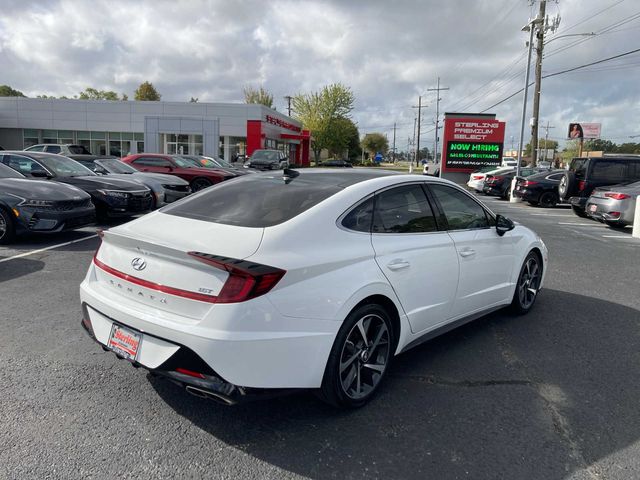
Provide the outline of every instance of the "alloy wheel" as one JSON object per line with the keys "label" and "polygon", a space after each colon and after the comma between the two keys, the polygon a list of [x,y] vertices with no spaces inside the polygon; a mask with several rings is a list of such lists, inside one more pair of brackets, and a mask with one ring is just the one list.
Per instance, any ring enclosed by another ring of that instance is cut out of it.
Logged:
{"label": "alloy wheel", "polygon": [[3,216],[3,215],[0,214],[0,239],[1,239],[6,235],[7,229],[7,224]]}
{"label": "alloy wheel", "polygon": [[381,380],[389,360],[390,348],[390,338],[389,331],[385,322],[381,317],[375,314],[370,314],[361,318],[352,328],[347,336],[342,349],[339,366],[339,374],[340,382],[343,392],[350,398],[356,400],[364,398],[372,392]]}
{"label": "alloy wheel", "polygon": [[539,260],[532,254],[526,261],[521,273],[518,283],[518,299],[521,306],[525,311],[530,308],[534,302],[539,288],[541,278]]}

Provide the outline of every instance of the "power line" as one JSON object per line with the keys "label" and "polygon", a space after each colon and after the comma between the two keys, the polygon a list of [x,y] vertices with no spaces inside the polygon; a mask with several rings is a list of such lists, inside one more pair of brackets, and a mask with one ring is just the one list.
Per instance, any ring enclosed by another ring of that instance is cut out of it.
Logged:
{"label": "power line", "polygon": [[[545,75],[542,76],[543,79],[571,72],[591,66],[609,61],[629,55],[640,52],[640,48],[617,55],[579,66]],[[524,90],[524,87],[504,98],[498,102],[485,109],[480,112],[481,113],[488,111],[512,98],[520,93]],[[530,82],[528,86],[532,86],[534,82]]]}

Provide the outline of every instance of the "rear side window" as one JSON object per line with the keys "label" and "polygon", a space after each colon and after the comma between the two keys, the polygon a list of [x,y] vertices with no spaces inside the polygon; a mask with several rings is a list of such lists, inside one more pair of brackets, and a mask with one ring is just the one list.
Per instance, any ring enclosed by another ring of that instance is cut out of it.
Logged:
{"label": "rear side window", "polygon": [[361,203],[351,210],[342,220],[342,226],[348,229],[360,232],[370,232],[372,223],[373,211],[373,196],[367,200]]}
{"label": "rear side window", "polygon": [[576,177],[584,179],[586,173],[586,169],[588,161],[588,159],[576,158],[572,160],[570,166],[570,170],[574,173]]}
{"label": "rear side window", "polygon": [[137,165],[147,166],[160,167],[170,167],[171,163],[166,159],[150,157],[141,157],[137,159],[132,162]]}
{"label": "rear side window", "polygon": [[629,163],[628,179],[631,180],[640,180],[640,160],[630,160]]}
{"label": "rear side window", "polygon": [[324,183],[320,177],[316,180],[310,176],[306,178],[299,177],[287,182],[280,176],[254,174],[222,183],[186,198],[178,203],[164,207],[161,211],[167,214],[204,221],[246,227],[262,228],[276,225],[289,220],[342,190],[340,185]]}
{"label": "rear side window", "polygon": [[607,161],[596,161],[593,167],[589,180],[596,181],[616,182],[615,183],[626,181],[627,177],[627,170],[628,164],[625,160],[617,161],[605,160]]}
{"label": "rear side window", "polygon": [[553,174],[546,177],[548,180],[557,181],[559,182],[562,177],[564,176],[564,173],[555,173],[557,174]]}
{"label": "rear side window", "polygon": [[376,196],[373,229],[373,233],[421,233],[437,231],[437,226],[433,212],[422,187],[417,184],[398,187],[383,191]]}
{"label": "rear side window", "polygon": [[48,146],[47,145],[46,150],[48,153],[60,154],[61,150],[60,146]]}
{"label": "rear side window", "polygon": [[488,228],[490,224],[484,208],[466,194],[451,187],[444,185],[430,185],[429,187],[439,204],[447,220],[449,230],[461,230],[483,228]]}

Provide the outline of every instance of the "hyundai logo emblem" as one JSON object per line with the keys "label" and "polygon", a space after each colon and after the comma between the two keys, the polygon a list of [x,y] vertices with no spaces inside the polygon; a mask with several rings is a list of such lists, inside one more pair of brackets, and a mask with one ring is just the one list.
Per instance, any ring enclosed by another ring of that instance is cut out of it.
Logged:
{"label": "hyundai logo emblem", "polygon": [[145,260],[139,257],[136,257],[131,261],[131,265],[135,271],[140,271],[145,269],[147,265]]}

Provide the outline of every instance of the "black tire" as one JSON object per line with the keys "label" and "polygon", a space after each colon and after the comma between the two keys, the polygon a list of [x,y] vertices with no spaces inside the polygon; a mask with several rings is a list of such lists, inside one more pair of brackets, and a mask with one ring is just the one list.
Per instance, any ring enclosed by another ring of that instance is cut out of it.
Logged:
{"label": "black tire", "polygon": [[538,206],[539,202],[535,201],[528,201],[528,202],[530,205],[536,207],[534,206]]}
{"label": "black tire", "polygon": [[[365,304],[354,309],[345,320],[336,337],[326,366],[321,388],[317,395],[324,401],[339,408],[355,408],[363,406],[375,395],[389,368],[395,350],[395,337],[390,317],[384,308],[376,304]],[[375,363],[370,363],[375,354]]]}
{"label": "black tire", "polygon": [[502,199],[506,200],[510,200],[511,193],[510,184],[509,185],[502,193],[501,196]]}
{"label": "black tire", "polygon": [[570,198],[573,194],[576,184],[576,180],[574,172],[567,171],[561,179],[558,186],[558,190],[559,198],[565,200]]}
{"label": "black tire", "polygon": [[539,202],[539,206],[545,208],[552,208],[556,206],[559,200],[558,195],[554,192],[544,192],[540,195]]}
{"label": "black tire", "polygon": [[9,244],[13,242],[15,238],[15,225],[12,217],[7,211],[0,207],[0,244],[4,245]]}
{"label": "black tire", "polygon": [[583,208],[573,205],[571,207],[574,214],[582,218],[589,218]]}
{"label": "black tire", "polygon": [[192,192],[196,192],[205,188],[207,188],[213,185],[213,183],[209,180],[205,178],[197,178],[193,180],[192,181],[190,185],[191,186]]}
{"label": "black tire", "polygon": [[627,225],[621,224],[618,222],[607,221],[605,220],[606,225],[611,228],[614,229],[619,230],[623,230],[627,227],[625,226]]}
{"label": "black tire", "polygon": [[528,313],[533,306],[537,297],[542,276],[542,264],[538,255],[532,251],[527,256],[524,261],[520,271],[511,305],[512,310],[516,313],[522,315]]}

